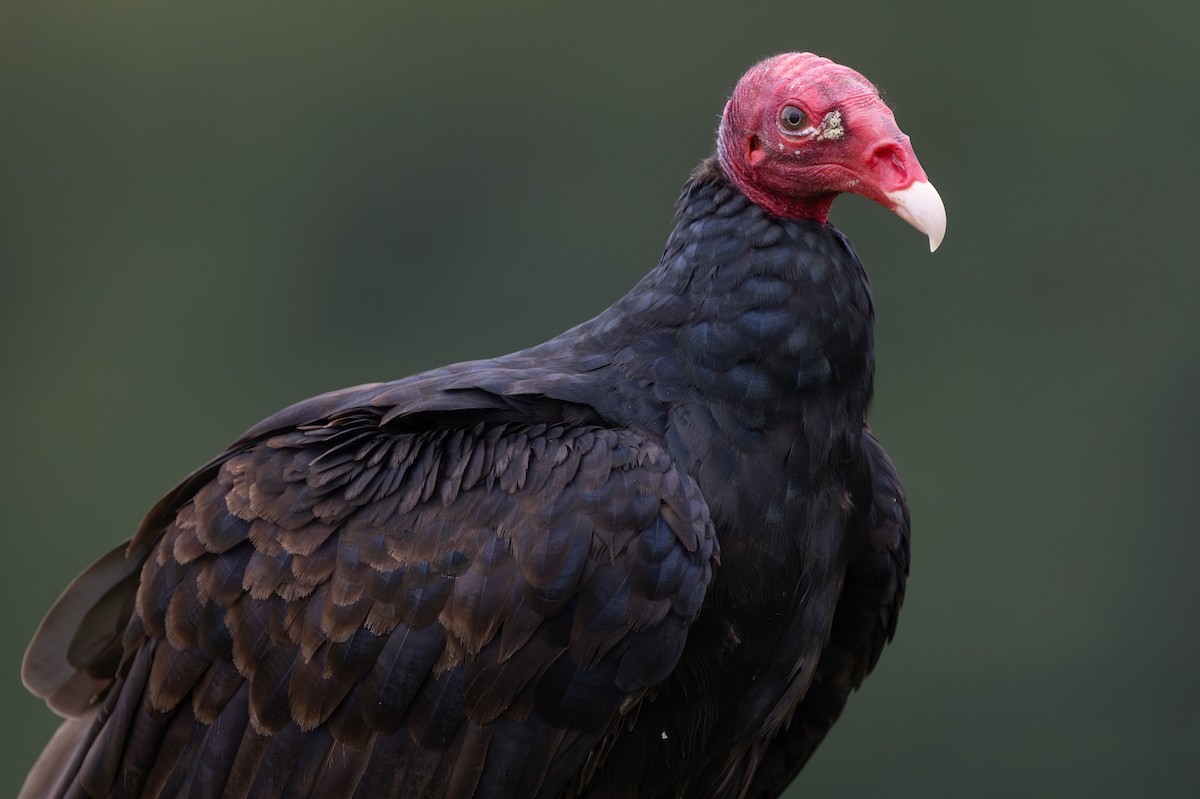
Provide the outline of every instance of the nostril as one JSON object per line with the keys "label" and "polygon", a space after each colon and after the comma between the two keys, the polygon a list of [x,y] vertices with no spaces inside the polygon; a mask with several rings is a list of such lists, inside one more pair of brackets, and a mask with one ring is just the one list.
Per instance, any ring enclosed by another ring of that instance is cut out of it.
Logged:
{"label": "nostril", "polygon": [[908,173],[903,150],[897,143],[888,141],[875,146],[868,160],[869,167],[881,184],[902,184],[907,181]]}

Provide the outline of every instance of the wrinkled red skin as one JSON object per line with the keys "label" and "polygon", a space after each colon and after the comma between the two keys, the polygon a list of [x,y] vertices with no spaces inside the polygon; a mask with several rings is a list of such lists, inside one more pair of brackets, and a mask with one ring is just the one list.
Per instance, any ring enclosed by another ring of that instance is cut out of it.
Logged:
{"label": "wrinkled red skin", "polygon": [[[781,218],[809,218],[824,223],[834,198],[841,192],[854,192],[894,210],[896,206],[886,195],[927,179],[905,134],[899,130],[893,115],[873,85],[856,71],[810,53],[789,53],[764,60],[749,70],[738,83],[724,111],[718,137],[718,155],[724,171],[743,193],[757,204]],[[810,133],[788,134],[779,125],[780,112],[791,104],[805,111],[813,128]],[[822,123],[832,112],[840,112],[843,135],[820,137]]]}

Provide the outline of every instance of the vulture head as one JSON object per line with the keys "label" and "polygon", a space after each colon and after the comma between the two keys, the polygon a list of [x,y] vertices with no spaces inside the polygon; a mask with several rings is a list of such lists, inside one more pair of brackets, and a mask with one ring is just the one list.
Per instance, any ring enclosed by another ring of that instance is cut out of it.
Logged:
{"label": "vulture head", "polygon": [[891,109],[884,103],[874,85],[854,70],[810,53],[788,53],[762,61],[742,76],[724,110],[718,137],[718,157],[727,175],[751,200],[777,216],[788,218],[810,218],[824,223],[833,200],[841,192],[853,192],[886,206],[929,237],[931,251],[937,248],[945,234],[946,214],[940,196],[928,181],[907,137],[898,127]]}

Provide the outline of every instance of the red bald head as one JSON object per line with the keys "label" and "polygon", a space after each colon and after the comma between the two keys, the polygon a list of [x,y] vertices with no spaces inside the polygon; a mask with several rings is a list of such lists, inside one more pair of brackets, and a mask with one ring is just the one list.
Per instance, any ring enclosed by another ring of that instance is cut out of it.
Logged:
{"label": "red bald head", "polygon": [[841,192],[858,193],[893,210],[930,237],[931,249],[939,244],[945,228],[945,211],[920,165],[907,138],[898,128],[892,113],[869,81],[853,70],[811,53],[790,53],[772,57],[752,67],[739,81],[724,111],[718,137],[718,157],[727,176],[753,201],[777,216],[788,218],[810,218],[824,223],[833,199]]}

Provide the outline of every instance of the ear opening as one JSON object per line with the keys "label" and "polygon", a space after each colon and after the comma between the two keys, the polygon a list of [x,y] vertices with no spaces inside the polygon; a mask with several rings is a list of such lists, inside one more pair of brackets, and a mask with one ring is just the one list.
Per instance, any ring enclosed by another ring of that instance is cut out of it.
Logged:
{"label": "ear opening", "polygon": [[746,162],[753,166],[758,164],[765,158],[766,154],[757,135],[752,135],[746,139]]}

